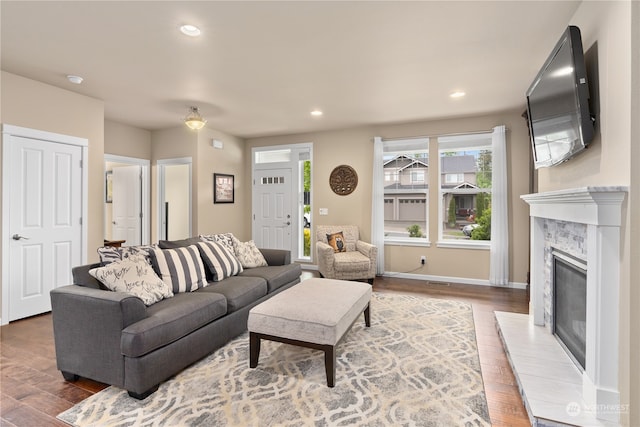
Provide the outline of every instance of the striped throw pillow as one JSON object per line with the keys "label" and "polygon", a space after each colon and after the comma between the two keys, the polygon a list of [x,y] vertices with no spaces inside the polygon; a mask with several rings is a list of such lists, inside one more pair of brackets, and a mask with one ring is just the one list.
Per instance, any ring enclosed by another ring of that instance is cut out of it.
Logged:
{"label": "striped throw pillow", "polygon": [[196,244],[204,261],[209,268],[213,276],[213,281],[220,281],[228,277],[236,275],[243,271],[243,268],[240,262],[235,256],[233,252],[224,245],[213,241],[208,241],[206,242],[200,242]]}
{"label": "striped throw pillow", "polygon": [[194,245],[186,247],[171,249],[155,249],[150,251],[152,264],[154,269],[161,279],[171,287],[174,293],[186,292],[190,292],[207,285],[205,269],[197,247]]}

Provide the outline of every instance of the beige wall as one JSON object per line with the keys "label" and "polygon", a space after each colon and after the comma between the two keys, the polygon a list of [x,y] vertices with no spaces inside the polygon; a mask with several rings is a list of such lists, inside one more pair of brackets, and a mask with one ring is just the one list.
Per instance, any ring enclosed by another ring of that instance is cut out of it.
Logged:
{"label": "beige wall", "polygon": [[[522,111],[508,112],[470,118],[430,121],[392,125],[370,126],[344,130],[251,139],[247,140],[245,167],[246,180],[250,178],[251,164],[251,147],[309,142],[313,142],[313,225],[338,224],[356,224],[360,226],[363,239],[369,240],[371,233],[371,212],[373,137],[391,138],[417,136],[433,136],[455,133],[490,130],[495,126],[503,124],[507,126],[507,145],[509,185],[510,282],[526,283],[528,268],[529,227],[527,206],[518,197],[529,192],[530,148],[526,123],[520,115]],[[429,225],[431,247],[385,246],[385,271],[404,272],[415,270],[419,265],[420,255],[427,255],[427,265],[413,272],[417,274],[487,280],[489,275],[489,254],[487,250],[446,249],[436,247],[438,232],[438,211],[437,194],[430,194]],[[334,167],[342,164],[348,164],[356,170],[359,176],[357,189],[349,196],[339,196],[333,193],[328,186],[329,176]],[[318,216],[319,208],[329,208],[329,216]],[[433,138],[430,148],[432,153],[437,152],[437,142]],[[245,229],[250,230],[250,218],[247,217]],[[430,176],[431,182],[437,182],[437,176]]]}
{"label": "beige wall", "polygon": [[[157,161],[176,158],[192,157],[192,194],[193,200],[196,200],[198,193],[197,178],[197,144],[198,134],[183,126],[151,132],[151,204],[152,208],[151,215],[152,219],[151,226],[151,242],[158,242],[158,217],[157,204],[158,202]],[[194,228],[197,223],[197,210],[192,208],[192,225]]]}
{"label": "beige wall", "polygon": [[116,122],[104,120],[104,153],[109,154],[148,160],[151,160],[151,132],[147,130],[142,129]]}
{"label": "beige wall", "polygon": [[[246,179],[244,172],[244,140],[206,127],[197,132],[192,131],[184,126],[152,132],[151,138],[152,180],[152,241],[157,241],[157,212],[155,208],[157,201],[157,178],[156,165],[158,160],[185,157],[192,157],[192,188],[193,194],[192,235],[231,232],[241,239],[250,238],[250,229],[245,230],[245,224],[250,215],[245,208],[247,202],[250,198],[251,187]],[[235,175],[235,204],[213,204],[213,172]],[[211,142],[214,138],[223,142],[223,149],[214,149]]]}
{"label": "beige wall", "polygon": [[88,199],[88,252],[89,261],[97,260],[95,249],[102,244],[102,202],[104,135],[104,105],[103,101],[85,96],[9,73],[3,71],[1,100],[2,106],[2,123],[79,137],[88,139],[88,154],[89,158],[88,173],[89,184]]}
{"label": "beige wall", "polygon": [[88,260],[92,262],[97,260],[96,248],[101,246],[103,225],[103,157],[104,135],[104,105],[103,101],[81,95],[2,71],[2,89],[0,100],[2,115],[1,119],[2,123],[88,139],[88,154],[89,158],[88,173],[89,186],[88,197]]}
{"label": "beige wall", "polygon": [[[142,129],[116,122],[104,120],[104,154],[108,154],[147,160],[151,160],[151,132],[147,130]],[[112,203],[104,203],[105,208],[104,231],[104,235],[105,239],[111,239]],[[111,167],[106,166],[105,171],[113,169]]]}
{"label": "beige wall", "polygon": [[[250,175],[246,177],[244,158],[245,154],[244,143],[242,139],[205,127],[199,131],[197,145],[197,165],[198,197],[196,203],[196,208],[198,212],[198,220],[194,234],[210,234],[226,232],[231,232],[242,240],[249,240],[251,236],[251,228],[246,226],[246,220],[250,219],[251,193]],[[235,191],[233,204],[213,204],[213,177],[213,173],[233,174]],[[211,142],[214,138],[223,142],[223,149],[214,149]]]}
{"label": "beige wall", "polygon": [[[620,329],[620,381],[621,403],[626,404],[632,402],[633,420],[629,411],[622,411],[621,417],[624,425],[640,425],[639,406],[640,402],[638,354],[640,335],[640,324],[637,312],[640,305],[637,288],[637,272],[637,256],[632,258],[631,253],[638,254],[638,238],[631,239],[631,230],[637,228],[638,208],[637,198],[640,194],[638,187],[637,172],[639,135],[637,125],[632,128],[632,122],[637,122],[640,115],[637,98],[632,110],[632,88],[638,94],[638,66],[632,82],[632,25],[632,2],[582,2],[569,24],[581,27],[583,46],[587,59],[597,50],[597,75],[588,76],[597,84],[599,96],[598,134],[588,149],[568,162],[551,168],[539,169],[538,174],[538,192],[589,186],[628,185],[630,192],[624,204],[621,249],[620,306],[619,315]],[[638,12],[635,3],[635,57],[637,62],[638,42],[637,38]],[[632,359],[632,347],[636,351]],[[635,277],[633,287],[631,277]]]}

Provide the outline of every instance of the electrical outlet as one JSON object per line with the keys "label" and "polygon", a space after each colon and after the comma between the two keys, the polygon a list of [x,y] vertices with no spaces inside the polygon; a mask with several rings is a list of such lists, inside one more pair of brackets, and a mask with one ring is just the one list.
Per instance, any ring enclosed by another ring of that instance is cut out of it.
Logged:
{"label": "electrical outlet", "polygon": [[425,265],[426,263],[426,256],[422,255],[420,259],[421,265]]}

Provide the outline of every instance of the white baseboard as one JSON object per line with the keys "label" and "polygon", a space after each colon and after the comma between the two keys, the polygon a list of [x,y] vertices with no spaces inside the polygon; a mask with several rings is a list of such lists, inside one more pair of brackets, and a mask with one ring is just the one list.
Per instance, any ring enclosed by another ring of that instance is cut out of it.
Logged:
{"label": "white baseboard", "polygon": [[[396,277],[400,278],[418,280],[449,283],[464,284],[468,284],[482,286],[494,286],[487,280],[456,277],[445,276],[441,276],[418,274],[398,272],[386,272],[382,275],[385,277]],[[505,288],[521,289],[523,290],[527,288],[527,283],[509,282],[508,286],[501,286]]]}
{"label": "white baseboard", "polygon": [[314,264],[312,264],[300,263],[301,267],[303,270],[318,271],[318,266]]}
{"label": "white baseboard", "polygon": [[[482,286],[492,286],[488,280],[455,277],[430,275],[396,272],[385,272],[382,277],[395,277],[407,279],[427,281],[438,282],[462,284],[468,284]],[[526,283],[510,282],[507,286],[501,286],[507,288],[520,289],[524,290],[528,287]],[[319,266],[312,264],[300,263],[302,270],[317,271]]]}

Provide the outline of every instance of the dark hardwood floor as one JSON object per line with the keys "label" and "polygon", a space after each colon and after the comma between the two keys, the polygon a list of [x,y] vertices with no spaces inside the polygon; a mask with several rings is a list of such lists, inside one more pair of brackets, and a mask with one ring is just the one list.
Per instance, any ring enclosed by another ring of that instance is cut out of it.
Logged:
{"label": "dark hardwood floor", "polygon": [[[59,413],[106,387],[106,385],[85,379],[72,383],[65,382],[56,368],[51,314],[45,314],[14,322],[0,328],[0,426],[38,427],[43,426],[67,426],[54,417]],[[518,391],[517,385],[496,330],[493,310],[525,313],[529,310],[526,291],[457,284],[434,284],[416,280],[383,277],[375,279],[374,291],[424,295],[430,297],[465,301],[472,304],[476,329],[477,341],[485,388],[492,424],[496,426],[530,426],[529,422]],[[317,273],[303,271],[303,278],[317,276]]]}

